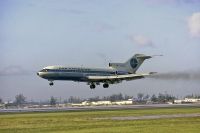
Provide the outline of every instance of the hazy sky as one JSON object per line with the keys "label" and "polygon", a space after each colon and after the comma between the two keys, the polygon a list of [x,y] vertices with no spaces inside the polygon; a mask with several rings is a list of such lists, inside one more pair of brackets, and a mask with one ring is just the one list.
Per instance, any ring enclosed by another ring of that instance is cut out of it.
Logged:
{"label": "hazy sky", "polygon": [[160,73],[175,72],[186,72],[200,73],[200,0],[0,0],[0,97],[6,100],[13,100],[16,94],[23,93],[28,99],[41,100],[47,99],[51,96],[66,98],[73,96],[83,97],[106,96],[115,93],[120,93],[136,96],[138,92],[152,94],[163,93],[167,92],[176,96],[182,96],[193,93],[200,94],[200,80],[176,79],[168,80],[148,79],[144,79],[126,82],[105,88],[99,86],[94,90],[90,90],[86,83],[77,83],[69,81],[56,81],[54,86],[50,87],[47,80],[41,79],[35,73],[47,65],[57,65],[95,67],[107,67],[109,62],[124,62],[136,53],[141,53],[149,55],[159,54],[163,54],[163,57],[157,57],[149,60],[144,63],[138,71],[143,72],[156,71]]}

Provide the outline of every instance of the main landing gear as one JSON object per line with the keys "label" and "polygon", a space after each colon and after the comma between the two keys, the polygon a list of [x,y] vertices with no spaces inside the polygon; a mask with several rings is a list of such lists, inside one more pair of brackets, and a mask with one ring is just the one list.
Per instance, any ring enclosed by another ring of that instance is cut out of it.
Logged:
{"label": "main landing gear", "polygon": [[51,80],[49,84],[51,86],[53,86],[54,84]]}
{"label": "main landing gear", "polygon": [[104,83],[103,86],[104,88],[108,88],[109,86],[109,84],[108,83]]}
{"label": "main landing gear", "polygon": [[[90,84],[90,89],[95,89],[96,85],[93,83]],[[109,84],[108,83],[104,83],[103,86],[104,88],[108,88],[109,86]],[[98,85],[98,84],[97,83],[97,85]]]}
{"label": "main landing gear", "polygon": [[91,84],[90,87],[90,89],[95,89],[96,85],[95,87],[95,84]]}

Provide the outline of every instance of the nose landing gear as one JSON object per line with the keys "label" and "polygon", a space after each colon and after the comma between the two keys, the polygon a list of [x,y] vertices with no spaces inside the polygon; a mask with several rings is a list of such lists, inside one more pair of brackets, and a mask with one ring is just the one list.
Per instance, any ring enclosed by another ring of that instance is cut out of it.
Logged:
{"label": "nose landing gear", "polygon": [[52,81],[48,84],[51,86],[55,85],[54,84]]}

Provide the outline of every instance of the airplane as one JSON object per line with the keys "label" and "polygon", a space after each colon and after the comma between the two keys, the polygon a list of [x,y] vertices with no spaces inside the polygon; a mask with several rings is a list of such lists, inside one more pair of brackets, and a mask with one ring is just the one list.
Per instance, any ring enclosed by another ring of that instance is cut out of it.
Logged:
{"label": "airplane", "polygon": [[41,71],[37,72],[37,75],[42,78],[46,79],[51,82],[48,84],[52,86],[54,85],[53,81],[56,80],[68,80],[78,82],[87,82],[91,89],[95,89],[96,85],[100,85],[100,83],[103,83],[103,88],[108,88],[110,84],[113,84],[120,83],[124,80],[127,80],[125,81],[140,79],[145,77],[156,73],[157,72],[141,73],[142,74],[136,73],[136,72],[143,62],[144,60],[152,58],[154,56],[149,56],[142,54],[136,54],[129,59],[129,60],[124,63],[109,63],[109,67],[107,68],[96,68],[76,67],[55,66],[50,66],[44,67]]}

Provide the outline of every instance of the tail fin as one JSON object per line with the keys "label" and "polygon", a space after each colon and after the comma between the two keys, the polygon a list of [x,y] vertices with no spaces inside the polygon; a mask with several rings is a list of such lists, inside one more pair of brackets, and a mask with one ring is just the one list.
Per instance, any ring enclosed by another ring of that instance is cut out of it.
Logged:
{"label": "tail fin", "polygon": [[127,72],[134,73],[135,73],[141,65],[142,64],[144,60],[151,58],[153,58],[151,56],[147,56],[143,54],[136,54],[125,63],[127,68],[125,68],[129,71]]}
{"label": "tail fin", "polygon": [[117,69],[119,71],[127,71],[129,73],[135,73],[138,69],[145,59],[153,58],[151,57],[153,56],[149,56],[142,54],[135,54],[134,56],[124,63],[109,63],[109,67],[111,67]]}

